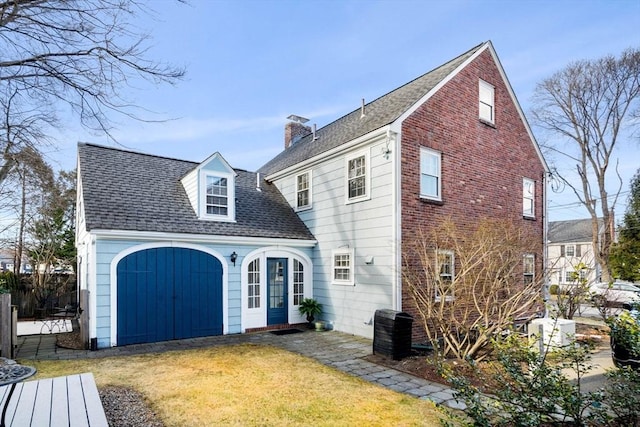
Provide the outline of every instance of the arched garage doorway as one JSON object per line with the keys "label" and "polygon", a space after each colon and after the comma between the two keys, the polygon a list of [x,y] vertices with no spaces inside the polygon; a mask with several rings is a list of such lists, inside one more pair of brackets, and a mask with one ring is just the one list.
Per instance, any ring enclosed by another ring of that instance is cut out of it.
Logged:
{"label": "arched garage doorway", "polygon": [[217,335],[221,335],[223,331],[223,305],[222,264],[218,259],[207,253],[193,249],[173,247],[161,247],[142,250],[129,254],[117,263],[117,344],[122,345]]}

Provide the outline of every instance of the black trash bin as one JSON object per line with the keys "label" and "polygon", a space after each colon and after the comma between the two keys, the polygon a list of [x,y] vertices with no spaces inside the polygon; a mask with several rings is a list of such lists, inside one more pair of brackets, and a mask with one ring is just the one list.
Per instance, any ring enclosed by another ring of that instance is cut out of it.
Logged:
{"label": "black trash bin", "polygon": [[395,360],[399,360],[411,354],[412,340],[412,325],[413,319],[409,314],[388,309],[381,309],[375,311],[374,326],[373,353],[391,357]]}

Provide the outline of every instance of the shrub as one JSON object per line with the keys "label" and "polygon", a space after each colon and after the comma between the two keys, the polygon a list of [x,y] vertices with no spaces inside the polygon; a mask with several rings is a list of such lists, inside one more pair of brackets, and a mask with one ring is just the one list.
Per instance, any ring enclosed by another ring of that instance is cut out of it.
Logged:
{"label": "shrub", "polygon": [[[513,334],[506,337],[494,340],[493,344],[496,349],[498,368],[492,379],[498,385],[491,395],[484,395],[465,378],[445,372],[443,373],[455,390],[455,397],[467,405],[466,415],[473,421],[468,425],[481,426],[600,425],[605,420],[610,419],[606,408],[603,404],[603,393],[582,393],[580,389],[580,380],[590,369],[590,348],[573,344],[552,354],[539,353],[533,344]],[[577,381],[569,379],[564,373],[565,369],[572,369],[576,373]]]}
{"label": "shrub", "polygon": [[635,311],[624,311],[616,317],[608,317],[607,322],[611,330],[610,335],[614,361],[617,366],[629,366],[635,368],[640,368],[640,313]]}

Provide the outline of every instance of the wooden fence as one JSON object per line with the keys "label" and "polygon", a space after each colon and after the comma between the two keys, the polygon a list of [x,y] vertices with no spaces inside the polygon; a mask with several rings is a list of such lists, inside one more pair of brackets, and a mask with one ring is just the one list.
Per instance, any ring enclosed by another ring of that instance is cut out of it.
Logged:
{"label": "wooden fence", "polygon": [[14,349],[17,342],[16,332],[17,320],[17,314],[11,304],[11,294],[0,294],[0,357],[13,358],[14,356]]}

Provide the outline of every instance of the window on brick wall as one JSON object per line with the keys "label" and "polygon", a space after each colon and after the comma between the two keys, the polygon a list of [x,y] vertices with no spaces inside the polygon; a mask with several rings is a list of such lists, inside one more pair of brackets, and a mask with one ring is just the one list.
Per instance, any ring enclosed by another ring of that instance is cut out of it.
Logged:
{"label": "window on brick wall", "polygon": [[495,119],[494,94],[495,90],[494,86],[480,79],[479,84],[479,118],[484,121],[491,123],[495,123]]}
{"label": "window on brick wall", "polygon": [[441,153],[421,146],[420,155],[420,197],[435,200],[441,200]]}
{"label": "window on brick wall", "polygon": [[531,218],[535,217],[535,208],[534,204],[535,198],[535,182],[532,180],[527,178],[523,178],[523,212],[523,216]]}
{"label": "window on brick wall", "polygon": [[524,283],[525,285],[532,284],[535,278],[534,273],[535,275],[535,256],[532,254],[525,254],[523,261],[523,269]]}
{"label": "window on brick wall", "polygon": [[436,269],[439,273],[438,282],[436,286],[435,298],[437,302],[443,297],[447,300],[453,300],[454,296],[454,285],[453,287],[455,276],[454,265],[454,252],[449,250],[436,250]]}

